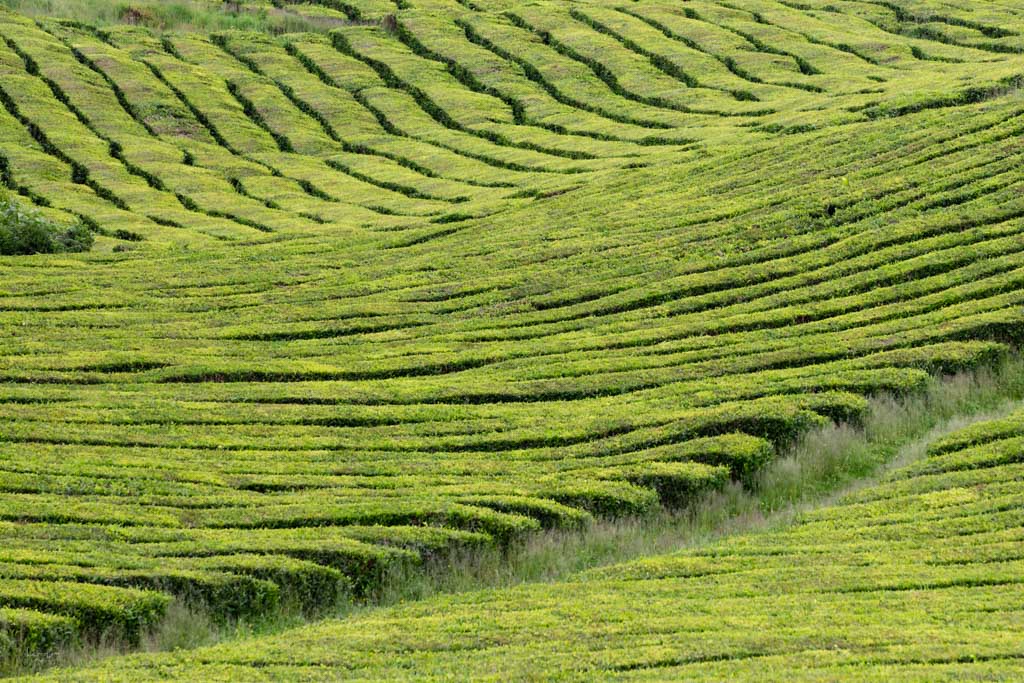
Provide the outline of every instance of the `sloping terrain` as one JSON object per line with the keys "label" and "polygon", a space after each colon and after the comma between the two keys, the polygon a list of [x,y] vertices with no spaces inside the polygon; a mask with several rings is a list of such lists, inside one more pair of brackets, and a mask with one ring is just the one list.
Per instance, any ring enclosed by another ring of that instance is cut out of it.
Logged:
{"label": "sloping terrain", "polygon": [[927,456],[831,506],[807,514],[789,529],[732,538],[702,550],[651,558],[594,571],[567,582],[438,598],[343,621],[326,622],[268,638],[185,653],[125,658],[82,674],[81,680],[329,680],[346,677],[364,680],[584,680],[919,681],[962,680],[1015,681],[1024,673],[1024,505],[1024,412],[1004,419],[979,423],[932,443]]}
{"label": "sloping terrain", "polygon": [[630,3],[365,3],[325,34],[165,33],[129,26],[102,27],[0,13],[0,173],[5,187],[58,221],[83,220],[100,234],[91,255],[0,258],[0,629],[48,648],[53,642],[114,631],[131,643],[177,599],[226,618],[267,613],[292,600],[310,609],[332,604],[340,593],[372,594],[390,567],[418,564],[453,549],[503,543],[544,527],[581,527],[597,516],[641,515],[752,474],[799,434],[830,419],[855,420],[873,392],[913,392],[932,372],[973,367],[993,360],[1024,337],[1023,118],[1024,16],[1007,2],[653,2]]}

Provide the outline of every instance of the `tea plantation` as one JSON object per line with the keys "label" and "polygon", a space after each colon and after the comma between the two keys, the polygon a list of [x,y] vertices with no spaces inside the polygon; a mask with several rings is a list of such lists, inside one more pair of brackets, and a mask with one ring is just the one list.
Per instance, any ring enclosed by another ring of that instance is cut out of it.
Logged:
{"label": "tea plantation", "polygon": [[513,680],[860,681],[1021,680],[1024,651],[1024,556],[1022,491],[1024,412],[1005,419],[977,424],[932,443],[928,456],[830,507],[808,514],[788,530],[735,537],[701,551],[650,558],[585,573],[566,583],[536,584],[513,590],[463,594],[295,630],[274,637],[185,653],[114,660],[102,669],[84,671],[78,680],[330,680],[349,677],[364,680]]}
{"label": "tea plantation", "polygon": [[[977,0],[541,0],[241,2],[252,16],[286,18],[303,31],[213,29],[147,25],[143,10],[111,22],[0,8],[0,191],[56,226],[87,227],[96,240],[90,252],[0,256],[0,659],[22,659],[112,638],[132,649],[177,606],[229,623],[297,608],[315,615],[346,599],[373,601],[388,576],[479,549],[506,547],[545,529],[569,529],[686,506],[731,482],[745,483],[812,428],[861,418],[875,394],[915,395],[935,374],[988,367],[1024,341],[1024,10],[1012,2]],[[698,552],[647,559],[536,587],[447,597],[212,649],[117,661],[84,679],[432,678],[616,677],[924,680],[1022,676],[1021,419],[1008,419],[933,444],[931,456],[787,529],[729,539]]]}

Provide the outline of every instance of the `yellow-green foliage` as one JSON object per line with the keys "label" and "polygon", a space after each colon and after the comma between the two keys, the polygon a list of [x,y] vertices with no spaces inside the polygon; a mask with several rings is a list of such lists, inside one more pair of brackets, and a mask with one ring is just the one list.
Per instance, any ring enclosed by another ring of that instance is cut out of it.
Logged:
{"label": "yellow-green foliage", "polygon": [[[1024,253],[1021,132],[1024,18],[1009,3],[733,0],[514,3],[501,0],[247,3],[257,11],[220,24],[209,17],[157,23],[82,13],[0,11],[0,183],[49,222],[86,225],[98,236],[92,253],[0,258],[0,606],[65,614],[81,632],[120,631],[130,642],[159,617],[169,595],[223,618],[258,616],[292,604],[311,611],[329,608],[343,595],[373,596],[387,577],[467,549],[501,549],[543,528],[579,529],[599,517],[630,517],[685,505],[734,481],[749,484],[778,451],[829,420],[857,421],[872,394],[915,392],[935,373],[986,365],[1024,340]],[[280,33],[267,22],[282,13],[313,25]],[[608,658],[626,667],[652,640]],[[725,639],[720,652],[740,652],[743,642]]]}
{"label": "yellow-green foliage", "polygon": [[1021,551],[1024,492],[1024,412],[1007,420],[983,423],[933,444],[927,457],[827,507],[805,514],[788,529],[737,536],[698,550],[653,557],[583,573],[565,582],[442,597],[266,637],[193,652],[115,660],[99,669],[55,672],[52,680],[292,680],[407,680],[411,671],[422,680],[589,680],[600,679],[717,681],[926,680],[1019,680],[1024,671],[1021,623],[1024,568]]}

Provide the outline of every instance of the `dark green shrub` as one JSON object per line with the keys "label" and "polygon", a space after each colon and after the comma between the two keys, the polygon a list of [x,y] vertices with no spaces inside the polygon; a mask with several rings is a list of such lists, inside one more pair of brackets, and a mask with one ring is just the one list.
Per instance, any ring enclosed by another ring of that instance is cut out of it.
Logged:
{"label": "dark green shrub", "polygon": [[94,237],[87,227],[81,223],[77,223],[62,231],[57,232],[54,236],[54,241],[58,247],[57,251],[68,252],[81,252],[88,251],[92,246],[94,242]]}
{"label": "dark green shrub", "polygon": [[93,245],[94,239],[92,234],[84,224],[79,223],[66,227],[55,224],[37,212],[26,209],[12,199],[0,195],[0,255],[23,255],[40,253],[81,252],[88,251]]}

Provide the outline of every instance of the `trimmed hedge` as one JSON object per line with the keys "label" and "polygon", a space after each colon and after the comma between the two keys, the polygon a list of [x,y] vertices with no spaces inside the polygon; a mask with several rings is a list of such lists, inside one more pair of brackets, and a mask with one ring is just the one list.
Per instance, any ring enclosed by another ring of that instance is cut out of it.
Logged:
{"label": "trimmed hedge", "polygon": [[[87,226],[102,254],[4,259],[0,282],[0,578],[14,583],[4,599],[75,619],[84,630],[122,629],[130,638],[160,618],[154,596],[206,606],[217,618],[253,618],[291,604],[321,614],[346,596],[372,596],[393,572],[460,551],[509,544],[545,528],[583,528],[593,520],[684,507],[733,480],[746,485],[788,444],[829,421],[858,422],[873,395],[920,392],[933,375],[995,363],[1024,339],[1024,203],[1021,198],[1020,18],[995,6],[980,16],[916,0],[904,9],[828,0],[597,4],[361,0],[357,3],[286,3],[272,10],[341,21],[324,33],[154,32],[142,26],[89,25],[0,11],[0,181],[31,224]],[[1016,467],[1018,434],[978,429],[936,446],[922,489],[946,477],[964,482],[997,464]],[[1008,494],[943,528],[998,534],[1019,500]],[[926,526],[954,496],[910,505]],[[938,579],[938,568],[906,580],[878,573],[897,588]],[[647,660],[609,652],[615,672]],[[853,574],[836,574],[844,591],[859,589]],[[1009,561],[1000,535],[990,556]],[[712,573],[711,560],[687,570]]]}

